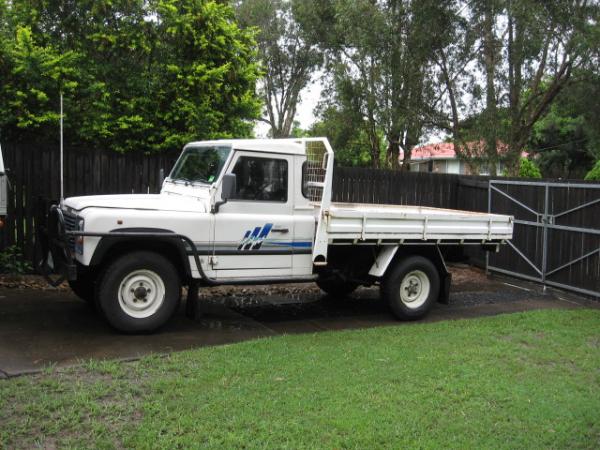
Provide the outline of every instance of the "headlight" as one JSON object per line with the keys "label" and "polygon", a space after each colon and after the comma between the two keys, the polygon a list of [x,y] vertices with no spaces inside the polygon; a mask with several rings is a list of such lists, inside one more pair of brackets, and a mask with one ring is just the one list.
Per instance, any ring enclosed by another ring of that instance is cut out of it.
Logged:
{"label": "headlight", "polygon": [[[84,238],[83,236],[75,236],[75,252],[80,255],[83,254],[83,250]],[[82,218],[78,218],[77,221],[76,226],[76,230],[79,231],[84,231],[84,219]]]}

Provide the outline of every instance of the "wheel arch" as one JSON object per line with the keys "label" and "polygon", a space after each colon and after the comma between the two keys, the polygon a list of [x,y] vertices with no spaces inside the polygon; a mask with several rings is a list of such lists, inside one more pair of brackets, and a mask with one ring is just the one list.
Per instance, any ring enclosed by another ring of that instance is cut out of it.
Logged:
{"label": "wheel arch", "polygon": [[448,303],[451,283],[451,273],[448,271],[443,254],[439,246],[435,245],[417,245],[415,246],[399,246],[393,257],[385,269],[384,277],[391,272],[392,268],[406,259],[412,256],[421,256],[431,261],[436,268],[440,277],[440,287],[438,301],[442,303]]}
{"label": "wheel arch", "polygon": [[[122,237],[114,237],[106,236],[101,238],[96,247],[91,259],[89,267],[100,267],[104,266],[109,262],[127,253],[142,250],[152,251],[161,254],[171,261],[181,275],[182,280],[188,280],[192,278],[192,274],[186,247],[181,239],[166,237]],[[120,232],[159,233],[172,233],[172,231],[163,229],[153,228],[130,228],[115,230]]]}

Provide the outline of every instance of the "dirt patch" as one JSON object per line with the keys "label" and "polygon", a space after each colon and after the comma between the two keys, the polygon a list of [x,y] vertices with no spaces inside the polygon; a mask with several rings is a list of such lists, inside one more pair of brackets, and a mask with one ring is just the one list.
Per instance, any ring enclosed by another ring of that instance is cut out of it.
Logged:
{"label": "dirt patch", "polygon": [[59,287],[52,287],[41,275],[27,275],[5,274],[0,274],[0,288],[17,289],[29,289],[49,291],[55,290],[66,291],[71,290],[65,281]]}
{"label": "dirt patch", "polygon": [[261,285],[253,286],[226,286],[204,287],[199,290],[199,298],[230,297],[245,297],[247,298],[261,296],[261,297],[273,295],[284,295],[292,297],[297,297],[309,293],[320,294],[322,291],[317,287],[315,283],[292,283],[288,284]]}
{"label": "dirt patch", "polygon": [[493,290],[497,289],[497,285],[487,276],[484,270],[464,264],[456,264],[450,266],[448,268],[452,275],[452,280],[453,290],[468,291],[472,291]]}

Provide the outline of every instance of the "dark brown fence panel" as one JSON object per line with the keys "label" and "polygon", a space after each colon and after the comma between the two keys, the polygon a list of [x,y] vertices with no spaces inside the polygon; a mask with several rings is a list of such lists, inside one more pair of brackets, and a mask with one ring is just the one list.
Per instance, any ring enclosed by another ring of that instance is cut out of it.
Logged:
{"label": "dark brown fence panel", "polygon": [[338,202],[414,205],[448,208],[456,207],[458,195],[458,175],[446,174],[437,174],[358,168],[336,167],[334,171],[333,194],[332,201]]}
{"label": "dark brown fence panel", "polygon": [[[18,144],[3,144],[2,148],[5,166],[9,171],[10,186],[8,192],[7,216],[4,228],[0,232],[0,245],[2,249],[12,245],[19,245],[28,261],[33,258],[36,223],[41,212],[53,201],[57,201],[60,196],[60,156],[58,147]],[[179,153],[149,155],[138,153],[121,154],[111,151],[95,151],[67,148],[64,153],[64,187],[65,197],[83,195],[94,195],[120,193],[157,193],[160,189],[159,173],[161,169],[168,173]]]}

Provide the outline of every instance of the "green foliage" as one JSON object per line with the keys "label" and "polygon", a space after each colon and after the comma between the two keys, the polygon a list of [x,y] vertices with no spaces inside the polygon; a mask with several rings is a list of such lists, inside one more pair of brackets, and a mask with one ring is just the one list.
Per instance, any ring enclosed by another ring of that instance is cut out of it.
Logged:
{"label": "green foliage", "polygon": [[24,260],[21,250],[18,246],[14,245],[4,249],[4,251],[0,252],[0,273],[11,274],[23,274],[32,272],[32,267],[30,263]]}
{"label": "green foliage", "polygon": [[550,177],[573,178],[582,178],[592,166],[594,160],[600,157],[600,113],[595,105],[595,100],[600,93],[600,76],[586,76],[586,80],[566,87],[557,99],[551,106],[547,114],[535,124],[528,146],[537,155],[536,159],[544,176]]}
{"label": "green foliage", "polygon": [[[425,130],[435,100],[428,69],[433,57],[432,47],[438,38],[430,31],[443,25],[446,6],[443,2],[427,1],[418,2],[403,0],[388,2],[377,2],[362,0],[348,2],[313,0],[298,1],[294,2],[297,15],[308,35],[323,48],[327,55],[330,86],[329,97],[326,101],[328,107],[336,108],[344,114],[352,124],[360,126],[366,136],[372,166],[378,166],[381,160],[380,153],[379,131],[383,132],[387,145],[387,159],[393,167],[398,167],[398,157],[401,147],[406,153],[418,142]],[[355,159],[360,159],[360,155],[355,155]]]}
{"label": "green foliage", "polygon": [[256,38],[264,75],[260,91],[264,101],[265,110],[263,120],[271,126],[270,134],[275,138],[292,136],[294,132],[294,120],[301,90],[312,80],[314,71],[321,61],[321,52],[316,45],[307,42],[293,14],[291,1],[287,0],[243,0],[238,3],[236,10],[237,16],[243,26],[256,28],[257,32]]}
{"label": "green foliage", "polygon": [[520,160],[519,171],[519,177],[528,178],[538,178],[536,179],[542,178],[541,172],[538,167],[534,162],[527,158],[522,157]]}
{"label": "green foliage", "polygon": [[311,135],[309,131],[302,128],[299,121],[294,120],[293,122],[292,129],[290,135],[292,137],[297,138],[310,137]]}
{"label": "green foliage", "polygon": [[592,181],[600,181],[600,160],[596,162],[596,163],[590,171],[586,174],[585,179],[585,180]]}
{"label": "green foliage", "polygon": [[34,136],[55,140],[57,135],[59,92],[63,91],[65,98],[65,135],[69,143],[84,143],[124,152],[136,149],[155,151],[178,148],[189,140],[247,136],[252,134],[252,122],[260,113],[260,103],[253,92],[260,73],[252,30],[241,30],[236,23],[232,8],[225,3],[211,0],[86,0],[70,2],[67,15],[63,3],[34,0],[26,3],[1,1],[0,14],[0,128],[3,138],[18,140]]}
{"label": "green foliage", "polygon": [[[320,112],[320,120],[314,123],[310,129],[309,134],[316,137],[324,136],[329,138],[331,144],[335,151],[335,160],[336,164],[344,166],[367,166],[372,165],[369,139],[365,129],[365,125],[359,118],[346,112],[329,106]],[[382,158],[385,158],[384,148],[380,147],[378,155]],[[379,132],[380,142],[380,146],[384,143],[383,134]],[[384,163],[383,159],[380,163]]]}

